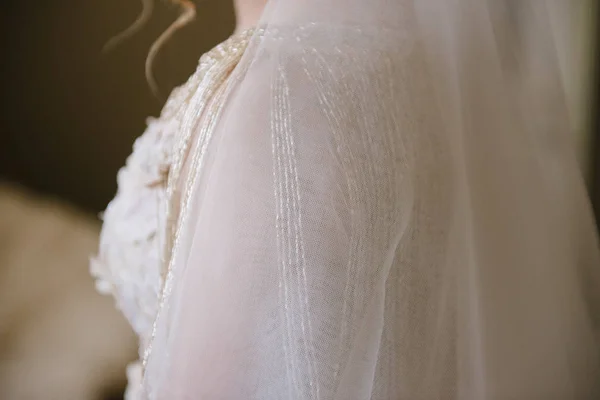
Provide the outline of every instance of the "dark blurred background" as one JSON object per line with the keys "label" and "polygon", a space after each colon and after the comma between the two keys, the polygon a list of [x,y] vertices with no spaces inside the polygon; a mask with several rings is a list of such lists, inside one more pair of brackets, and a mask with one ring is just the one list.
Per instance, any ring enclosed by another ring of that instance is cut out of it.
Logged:
{"label": "dark blurred background", "polygon": [[[165,98],[158,99],[151,94],[144,76],[144,62],[150,45],[178,15],[178,9],[158,0],[149,25],[108,53],[101,52],[104,44],[134,21],[142,8],[139,0],[76,1],[72,0],[3,0],[0,4],[0,21],[2,100],[0,127],[0,173],[45,193],[55,194],[88,210],[97,211],[103,209],[116,190],[115,173],[131,150],[132,141],[144,130],[146,116],[158,114]],[[234,24],[232,2],[227,0],[206,0],[198,2],[198,20],[182,30],[164,47],[155,64],[155,74],[164,95],[180,84],[193,72],[201,54],[231,34]]]}
{"label": "dark blurred background", "polygon": [[[158,114],[165,99],[152,96],[144,75],[144,64],[150,45],[178,17],[178,9],[164,1],[156,1],[152,18],[142,30],[106,54],[101,51],[105,43],[133,23],[143,7],[140,0],[75,1],[71,0],[3,0],[0,4],[0,68],[1,90],[0,125],[0,400],[105,400],[123,398],[126,364],[137,358],[136,339],[110,298],[98,295],[88,272],[88,257],[96,251],[99,229],[98,212],[103,210],[116,191],[116,173],[131,151],[133,142],[144,130],[147,116]],[[194,71],[200,55],[230,34],[235,23],[230,0],[204,0],[197,2],[198,19],[174,36],[163,49],[155,63],[155,74],[164,97]]]}
{"label": "dark blurred background", "polygon": [[[134,21],[141,10],[141,2],[134,0],[97,0],[86,2],[70,0],[3,0],[0,4],[0,75],[2,91],[0,113],[0,400],[82,400],[122,398],[125,365],[136,357],[136,340],[111,300],[97,295],[88,274],[88,257],[95,252],[99,226],[97,215],[116,192],[116,173],[130,153],[133,142],[144,130],[146,116],[158,114],[165,99],[152,96],[144,75],[144,62],[150,45],[178,15],[178,9],[158,0],[153,15],[145,28],[108,53],[101,52],[104,44]],[[596,0],[590,0],[589,5],[578,10],[577,41],[574,45],[585,57],[573,60],[575,77],[568,80],[579,86],[570,89],[574,112],[574,139],[597,211],[600,207],[600,120],[597,113],[600,97],[597,57],[600,41],[593,41],[600,33],[591,15],[600,11]],[[197,0],[198,19],[172,38],[156,60],[155,73],[163,95],[184,81],[193,71],[201,54],[228,36],[233,30],[234,19],[231,0]]]}

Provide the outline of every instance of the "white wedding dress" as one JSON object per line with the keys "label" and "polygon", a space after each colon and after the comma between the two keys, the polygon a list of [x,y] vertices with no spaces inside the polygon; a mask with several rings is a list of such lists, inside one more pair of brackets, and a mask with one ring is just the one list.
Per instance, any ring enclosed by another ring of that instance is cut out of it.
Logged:
{"label": "white wedding dress", "polygon": [[[173,92],[158,119],[149,118],[147,131],[136,140],[132,154],[118,176],[119,191],[104,213],[99,255],[91,260],[91,272],[97,279],[97,289],[102,293],[115,295],[118,305],[139,337],[141,358],[150,339],[152,328],[159,306],[159,300],[164,281],[162,275],[163,264],[162,249],[167,228],[167,179],[176,155],[176,143],[180,136],[181,123],[186,111],[193,105],[192,98],[199,91],[208,91],[212,88],[216,89],[225,83],[232,69],[239,60],[252,32],[248,31],[232,37],[203,56],[195,73],[184,85]],[[128,398],[137,398],[142,374],[141,362],[136,362],[128,368]]]}
{"label": "white wedding dress", "polygon": [[[600,392],[599,336],[600,270],[596,231],[571,144],[554,36],[560,1],[404,0],[271,0],[257,29],[233,37],[202,58],[197,72],[171,96],[160,118],[151,122],[119,176],[119,192],[105,213],[100,252],[91,265],[100,290],[112,294],[140,337],[140,363],[130,368],[130,399],[477,400],[596,399]],[[517,32],[522,17],[528,28]]]}

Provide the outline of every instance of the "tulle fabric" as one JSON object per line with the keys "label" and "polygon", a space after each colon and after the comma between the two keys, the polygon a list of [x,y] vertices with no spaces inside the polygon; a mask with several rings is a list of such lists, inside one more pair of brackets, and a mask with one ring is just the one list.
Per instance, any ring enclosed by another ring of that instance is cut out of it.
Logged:
{"label": "tulle fabric", "polygon": [[144,399],[453,400],[595,400],[600,394],[598,335],[600,296],[600,267],[596,231],[571,143],[552,16],[564,1],[400,0],[271,0],[251,44],[232,77],[213,139],[204,151],[202,169],[187,171],[195,180],[191,212],[186,216],[148,357],[143,384]]}

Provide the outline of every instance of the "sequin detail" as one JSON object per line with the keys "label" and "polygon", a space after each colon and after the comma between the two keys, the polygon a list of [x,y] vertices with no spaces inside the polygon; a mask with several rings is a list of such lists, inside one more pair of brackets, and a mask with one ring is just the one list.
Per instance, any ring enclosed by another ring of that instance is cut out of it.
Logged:
{"label": "sequin detail", "polygon": [[[98,255],[91,259],[90,270],[96,281],[97,288],[101,293],[113,295],[119,308],[124,314],[140,338],[140,352],[145,360],[150,351],[153,334],[153,326],[161,307],[161,300],[169,289],[168,267],[186,211],[193,181],[180,185],[181,171],[192,141],[200,141],[200,150],[205,148],[210,137],[216,120],[216,112],[222,105],[224,98],[224,87],[231,73],[239,61],[254,31],[249,30],[230,38],[202,56],[197,69],[184,85],[174,90],[165,105],[159,118],[149,118],[146,131],[136,141],[126,164],[118,173],[118,192],[103,214],[103,224]],[[126,398],[136,399],[142,379],[143,369],[138,361],[128,369],[129,386]],[[182,188],[182,197],[178,198],[177,188]],[[200,167],[196,160],[193,164],[194,170]]]}

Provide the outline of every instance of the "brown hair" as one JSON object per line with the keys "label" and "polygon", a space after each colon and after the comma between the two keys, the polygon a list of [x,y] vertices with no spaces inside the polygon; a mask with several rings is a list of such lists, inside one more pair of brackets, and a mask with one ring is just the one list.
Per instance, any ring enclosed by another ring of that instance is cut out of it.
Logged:
{"label": "brown hair", "polygon": [[[192,21],[196,15],[196,10],[192,0],[168,0],[172,3],[180,7],[181,11],[179,16],[157,39],[151,46],[145,64],[145,75],[148,83],[154,95],[159,96],[159,89],[153,74],[153,64],[156,57],[163,45],[180,29]],[[141,12],[137,19],[125,30],[111,39],[104,47],[104,51],[108,51],[121,42],[137,32],[147,23],[152,13],[154,5],[154,0],[141,0],[143,7]]]}

